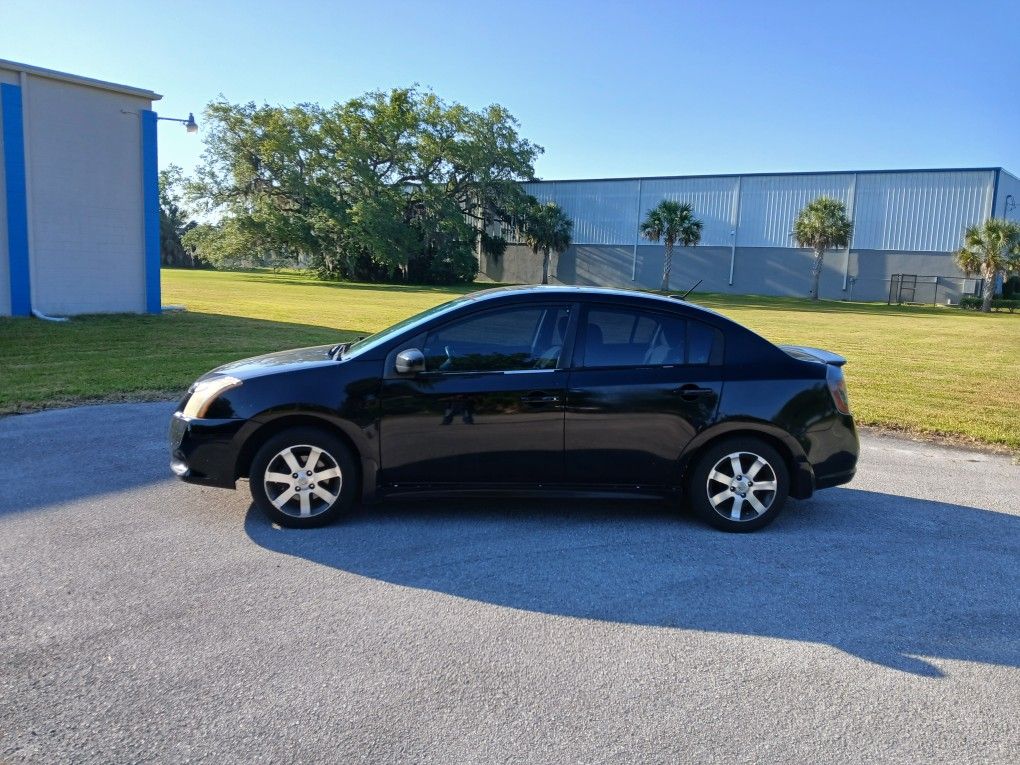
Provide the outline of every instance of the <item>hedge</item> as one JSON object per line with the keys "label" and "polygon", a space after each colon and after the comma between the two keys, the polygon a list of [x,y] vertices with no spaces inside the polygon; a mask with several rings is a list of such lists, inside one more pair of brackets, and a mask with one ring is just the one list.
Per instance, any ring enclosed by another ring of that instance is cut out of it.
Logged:
{"label": "hedge", "polygon": [[[1013,299],[993,298],[991,305],[992,310],[1005,309],[1012,314],[1016,309],[1020,309],[1020,299]],[[960,300],[960,308],[978,310],[982,307],[982,298],[977,296],[963,296]]]}

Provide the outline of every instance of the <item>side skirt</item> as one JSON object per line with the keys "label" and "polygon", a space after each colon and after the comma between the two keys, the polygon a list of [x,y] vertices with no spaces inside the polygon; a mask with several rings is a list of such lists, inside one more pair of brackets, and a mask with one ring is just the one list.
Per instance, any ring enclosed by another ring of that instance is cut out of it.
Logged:
{"label": "side skirt", "polygon": [[585,499],[602,499],[635,498],[654,499],[671,498],[680,494],[677,489],[665,486],[647,486],[611,485],[597,488],[564,484],[520,485],[489,484],[466,487],[462,484],[393,484],[381,486],[376,493],[375,500],[447,497],[469,498],[500,497]]}

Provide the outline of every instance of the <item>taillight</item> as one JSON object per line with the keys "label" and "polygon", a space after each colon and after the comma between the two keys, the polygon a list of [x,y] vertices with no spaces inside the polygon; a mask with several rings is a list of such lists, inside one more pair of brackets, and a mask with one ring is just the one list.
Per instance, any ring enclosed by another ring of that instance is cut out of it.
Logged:
{"label": "taillight", "polygon": [[845,379],[841,368],[833,365],[828,365],[827,370],[827,384],[837,410],[841,413],[847,415],[851,414],[847,389]]}

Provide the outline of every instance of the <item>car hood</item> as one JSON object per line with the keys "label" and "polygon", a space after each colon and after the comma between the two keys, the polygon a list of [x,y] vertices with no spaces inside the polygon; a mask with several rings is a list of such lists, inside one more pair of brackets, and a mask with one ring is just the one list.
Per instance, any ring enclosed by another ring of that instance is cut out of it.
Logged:
{"label": "car hood", "polygon": [[275,373],[291,371],[298,369],[335,365],[341,363],[329,357],[328,352],[332,345],[320,345],[277,352],[239,360],[220,366],[203,376],[229,375],[243,380]]}

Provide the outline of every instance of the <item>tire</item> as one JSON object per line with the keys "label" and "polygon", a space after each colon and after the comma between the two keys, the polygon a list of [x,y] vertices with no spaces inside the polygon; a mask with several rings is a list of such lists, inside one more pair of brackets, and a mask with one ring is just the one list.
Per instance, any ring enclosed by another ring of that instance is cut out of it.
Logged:
{"label": "tire", "polygon": [[[776,519],[785,504],[789,489],[789,471],[786,461],[776,449],[759,438],[738,436],[726,439],[709,447],[696,461],[690,475],[687,487],[690,506],[696,515],[719,529],[730,532],[749,532],[762,528]],[[735,469],[734,456],[739,461],[740,469]]]}
{"label": "tire", "polygon": [[[295,427],[272,436],[256,452],[251,465],[249,483],[254,504],[274,523],[293,528],[308,528],[327,524],[347,513],[353,506],[357,493],[357,466],[351,450],[335,435],[315,427]],[[309,467],[308,461],[314,457],[315,462]]]}

